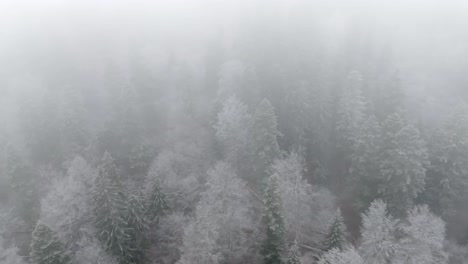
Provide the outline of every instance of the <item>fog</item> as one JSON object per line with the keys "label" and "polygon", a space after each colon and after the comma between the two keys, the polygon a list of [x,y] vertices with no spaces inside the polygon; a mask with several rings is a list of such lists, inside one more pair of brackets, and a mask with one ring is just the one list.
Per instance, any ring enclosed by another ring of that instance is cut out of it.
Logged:
{"label": "fog", "polygon": [[240,0],[236,1],[196,0],[112,0],[2,0],[0,10],[0,264],[85,264],[92,263],[115,264],[226,264],[249,263],[278,264],[339,264],[468,263],[468,1],[459,0]]}

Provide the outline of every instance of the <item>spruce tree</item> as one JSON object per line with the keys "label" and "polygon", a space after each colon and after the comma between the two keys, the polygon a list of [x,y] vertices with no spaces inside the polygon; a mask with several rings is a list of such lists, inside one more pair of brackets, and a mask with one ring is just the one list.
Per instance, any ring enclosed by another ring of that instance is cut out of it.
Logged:
{"label": "spruce tree", "polygon": [[379,178],[381,182],[378,187],[379,193],[383,199],[387,202],[390,212],[394,215],[398,217],[404,216],[408,210],[412,207],[414,198],[423,191],[425,184],[426,168],[429,164],[427,149],[425,145],[425,141],[421,138],[419,130],[414,125],[410,124],[397,112],[388,116],[383,125],[383,148],[379,156]]}
{"label": "spruce tree", "polygon": [[293,245],[290,247],[289,252],[287,264],[300,264],[302,263],[300,258],[300,254],[299,247],[297,241],[295,241]]}
{"label": "spruce tree", "polygon": [[142,263],[145,258],[145,252],[147,248],[148,244],[148,238],[149,224],[145,214],[145,209],[142,202],[141,196],[137,195],[131,195],[128,200],[127,213],[127,225],[129,237],[127,248],[131,250],[133,254],[129,254],[125,256],[128,263]]}
{"label": "spruce tree", "polygon": [[283,264],[282,256],[285,240],[285,221],[282,210],[283,211],[281,198],[277,175],[273,173],[267,180],[264,195],[264,211],[263,220],[266,230],[266,236],[262,246],[261,254],[263,255],[263,264]]}
{"label": "spruce tree", "polygon": [[152,223],[157,222],[161,216],[165,215],[170,209],[166,196],[161,189],[160,182],[156,179],[152,184],[151,192],[150,192],[146,207],[146,216],[148,220]]}
{"label": "spruce tree", "polygon": [[130,238],[126,216],[127,216],[125,199],[118,179],[117,170],[110,154],[106,152],[99,167],[99,174],[96,180],[96,186],[94,198],[94,223],[97,230],[97,238],[103,243],[104,248],[121,259],[121,263],[125,263],[125,259],[134,254],[133,250],[130,246],[129,242]]}
{"label": "spruce tree", "polygon": [[349,155],[349,154],[356,142],[362,122],[364,121],[365,102],[362,93],[362,77],[360,73],[356,71],[351,71],[347,78],[338,102],[337,111],[337,119],[336,126],[338,142],[339,147]]}
{"label": "spruce tree", "polygon": [[38,223],[35,228],[32,234],[31,251],[31,259],[34,264],[63,264],[70,263],[70,259],[65,250],[64,246],[53,231],[48,227],[42,223]]}
{"label": "spruce tree", "polygon": [[253,118],[253,124],[251,134],[251,152],[254,172],[262,178],[266,173],[268,167],[273,161],[275,159],[280,157],[280,150],[277,139],[280,134],[277,127],[277,121],[273,107],[267,99],[263,99],[262,101],[256,109]]}
{"label": "spruce tree", "polygon": [[323,243],[323,249],[326,253],[332,249],[337,248],[342,251],[346,242],[345,235],[345,227],[341,213],[342,212],[338,209],[335,215],[331,225]]}

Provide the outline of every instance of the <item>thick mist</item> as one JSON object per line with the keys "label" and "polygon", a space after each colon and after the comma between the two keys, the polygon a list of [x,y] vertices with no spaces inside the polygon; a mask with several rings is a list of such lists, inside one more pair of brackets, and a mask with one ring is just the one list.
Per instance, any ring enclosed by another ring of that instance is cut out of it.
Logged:
{"label": "thick mist", "polygon": [[377,0],[248,0],[229,1],[201,0],[111,1],[5,0],[0,2],[0,264],[85,264],[92,263],[115,264],[231,264],[246,263],[279,264],[339,264],[438,263],[457,264],[468,263],[468,2],[461,0]]}

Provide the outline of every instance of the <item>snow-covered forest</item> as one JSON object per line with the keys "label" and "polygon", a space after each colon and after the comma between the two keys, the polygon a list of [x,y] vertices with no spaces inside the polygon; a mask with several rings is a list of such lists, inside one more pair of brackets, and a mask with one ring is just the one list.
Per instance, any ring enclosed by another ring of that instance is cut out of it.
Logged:
{"label": "snow-covered forest", "polygon": [[464,264],[468,263],[468,2],[460,0],[224,0],[162,0],[158,1],[94,0],[0,0],[0,264]]}

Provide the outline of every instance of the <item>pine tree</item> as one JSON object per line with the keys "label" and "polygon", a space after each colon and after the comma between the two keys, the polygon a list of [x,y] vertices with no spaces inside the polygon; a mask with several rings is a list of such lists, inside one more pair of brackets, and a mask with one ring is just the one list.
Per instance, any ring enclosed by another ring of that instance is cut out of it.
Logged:
{"label": "pine tree", "polygon": [[444,249],[445,245],[445,224],[443,220],[431,213],[427,205],[420,206],[416,206],[408,212],[407,220],[398,226],[402,233],[402,237],[399,242],[400,245],[395,257],[396,263],[447,263],[447,255]]}
{"label": "pine tree", "polygon": [[248,235],[253,228],[253,224],[249,214],[250,208],[249,194],[246,189],[244,181],[237,176],[229,165],[223,162],[219,162],[208,172],[207,187],[206,191],[202,193],[201,199],[197,205],[195,213],[195,217],[191,222],[184,230],[183,245],[182,249],[183,253],[179,263],[195,264],[218,263],[236,263],[238,259],[244,257],[251,239]]}
{"label": "pine tree", "polygon": [[106,152],[99,167],[99,174],[96,180],[94,199],[94,223],[97,230],[97,236],[104,246],[104,248],[122,260],[121,262],[125,264],[125,258],[131,257],[133,253],[132,248],[128,246],[130,238],[126,216],[127,216],[126,206],[124,194],[118,180],[117,170],[109,153]]}
{"label": "pine tree", "polygon": [[141,197],[138,195],[131,195],[128,200],[127,211],[127,226],[129,238],[128,243],[126,247],[132,250],[132,254],[128,254],[126,257],[128,263],[142,263],[145,258],[145,253],[147,249],[148,243],[148,238],[149,224],[145,214],[145,209],[143,205]]}
{"label": "pine tree", "polygon": [[251,133],[251,152],[254,172],[261,178],[265,175],[268,167],[273,161],[275,158],[279,158],[281,154],[277,139],[280,134],[277,127],[277,122],[273,107],[267,99],[263,99],[256,109],[253,118],[253,124]]}
{"label": "pine tree", "polygon": [[287,264],[301,264],[302,262],[300,258],[300,254],[299,247],[297,241],[295,241],[293,245],[290,247],[289,252]]}
{"label": "pine tree", "polygon": [[463,204],[463,198],[468,187],[468,177],[465,176],[468,174],[468,105],[465,103],[457,106],[442,128],[435,130],[429,142],[429,153],[431,165],[426,174],[426,187],[424,192],[421,196],[421,200],[429,205],[434,212],[445,217],[453,215],[456,211],[456,204]]}
{"label": "pine tree", "polygon": [[326,253],[327,252],[334,248],[337,248],[342,251],[346,242],[345,233],[345,227],[341,213],[342,212],[338,209],[335,215],[332,223],[327,234],[323,243],[323,249]]}
{"label": "pine tree", "polygon": [[396,235],[397,225],[398,221],[394,220],[387,212],[387,206],[382,200],[375,200],[370,206],[366,213],[362,215],[362,228],[361,232],[362,238],[362,242],[359,249],[366,263],[388,263],[398,248],[398,243],[395,236]]}
{"label": "pine tree", "polygon": [[34,264],[63,264],[70,263],[70,259],[65,251],[65,247],[52,230],[48,227],[42,223],[38,223],[35,228],[32,234],[31,251],[31,259]]}
{"label": "pine tree", "polygon": [[155,179],[152,184],[152,186],[147,203],[146,208],[147,219],[152,223],[157,222],[161,216],[165,215],[170,209],[166,196],[162,190],[158,179]]}
{"label": "pine tree", "polygon": [[361,124],[364,120],[365,102],[362,96],[362,77],[360,73],[356,71],[352,71],[348,75],[345,86],[339,99],[337,109],[337,116],[336,129],[338,133],[338,144],[342,150],[343,150],[349,155],[350,151],[352,151],[359,133]]}
{"label": "pine tree", "polygon": [[285,240],[285,220],[283,216],[283,210],[277,175],[273,174],[267,180],[264,195],[264,209],[263,220],[266,230],[266,236],[262,246],[261,254],[263,255],[263,264],[283,264],[282,256]]}
{"label": "pine tree", "polygon": [[379,197],[378,191],[378,187],[382,182],[379,178],[374,176],[379,175],[379,165],[380,163],[379,156],[382,150],[382,129],[376,117],[371,116],[363,122],[360,130],[360,134],[354,147],[352,158],[352,176],[349,183],[352,187],[356,198],[354,202],[355,205],[359,211],[364,211],[370,204],[374,200]]}
{"label": "pine tree", "polygon": [[405,215],[408,210],[412,207],[413,201],[417,196],[424,189],[426,168],[429,164],[427,151],[424,140],[421,138],[419,130],[414,126],[406,122],[400,114],[394,113],[387,118],[383,125],[383,148],[379,156],[379,179],[382,181],[378,188],[380,196],[388,203],[389,211],[394,215],[399,217]]}
{"label": "pine tree", "polygon": [[250,127],[252,124],[252,117],[248,112],[247,106],[235,97],[229,97],[223,104],[222,108],[217,117],[217,122],[214,127],[216,131],[216,137],[223,147],[225,159],[237,169],[241,169],[242,165],[247,162],[248,156],[248,134]]}

